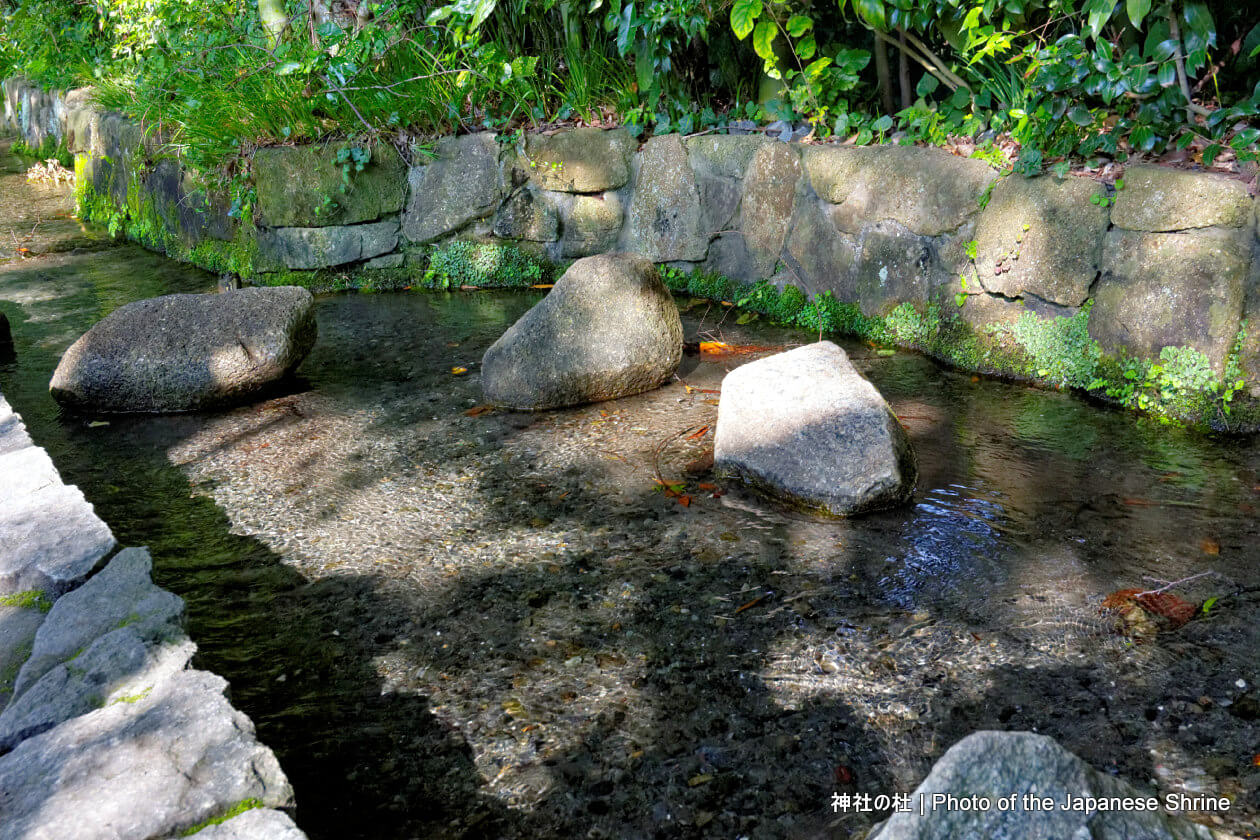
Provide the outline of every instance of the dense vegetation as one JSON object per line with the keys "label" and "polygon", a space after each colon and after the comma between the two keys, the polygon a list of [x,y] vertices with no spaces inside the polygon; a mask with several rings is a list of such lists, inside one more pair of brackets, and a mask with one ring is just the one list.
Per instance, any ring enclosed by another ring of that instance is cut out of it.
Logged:
{"label": "dense vegetation", "polygon": [[817,136],[835,135],[866,143],[893,137],[943,144],[956,137],[1009,139],[1020,170],[1029,173],[1073,159],[1185,149],[1210,164],[1225,151],[1253,157],[1260,130],[1250,124],[1260,108],[1260,14],[1247,3],[1197,0],[843,0],[815,5],[809,0],[462,0],[447,4],[425,0],[0,0],[0,75],[20,74],[52,86],[95,85],[103,103],[145,119],[194,165],[220,164],[254,147],[337,134],[394,133],[400,137],[485,128],[505,131],[556,120],[627,124],[636,132],[719,130],[735,119],[806,121]]}

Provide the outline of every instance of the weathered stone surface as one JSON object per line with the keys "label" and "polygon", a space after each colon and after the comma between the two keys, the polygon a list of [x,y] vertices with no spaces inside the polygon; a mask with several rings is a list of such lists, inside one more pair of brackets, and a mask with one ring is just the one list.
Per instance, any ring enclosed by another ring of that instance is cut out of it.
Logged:
{"label": "weathered stone surface", "polygon": [[263,264],[274,269],[310,270],[361,261],[393,251],[398,245],[399,223],[394,219],[366,224],[341,226],[302,228],[278,228],[260,231],[258,238],[259,249]]}
{"label": "weathered stone surface", "polygon": [[10,749],[25,739],[46,731],[63,722],[115,702],[131,702],[153,690],[158,683],[185,668],[197,648],[185,635],[158,642],[144,638],[136,628],[124,626],[97,639],[70,660],[57,665],[11,700],[0,716],[0,751]]}
{"label": "weathered stone surface", "polygon": [[744,180],[740,216],[740,227],[752,262],[749,271],[759,279],[772,275],[781,254],[794,207],[797,185],[802,173],[800,159],[794,148],[781,143],[768,143],[758,148],[749,164]]}
{"label": "weathered stone surface", "polygon": [[11,697],[18,672],[30,654],[35,636],[45,617],[44,612],[36,606],[22,606],[6,604],[0,596],[0,713],[5,709]]}
{"label": "weathered stone surface", "polygon": [[182,635],[183,602],[178,596],[154,586],[150,577],[152,562],[146,549],[129,548],[119,552],[103,570],[81,586],[58,599],[37,635],[31,656],[23,666],[15,683],[15,697],[19,697],[53,668],[70,660],[107,633],[126,625],[146,641],[165,641]]}
{"label": "weathered stone surface", "polygon": [[627,254],[610,254],[579,259],[562,276],[545,299],[526,313],[486,352],[482,364],[482,387],[487,400],[515,409],[538,410],[618,398],[655,388],[671,375],[682,358],[682,326],[673,300],[650,260]]}
{"label": "weathered stone surface", "polygon": [[273,809],[255,808],[217,825],[210,826],[196,833],[197,840],[305,840],[306,835],[300,831],[287,814]]}
{"label": "weathered stone surface", "polygon": [[293,793],[272,753],[256,742],[250,720],[227,704],[224,679],[204,672],[185,670],[159,683],[151,693],[132,702],[117,702],[28,739],[0,759],[0,840],[103,840],[168,837],[224,813],[243,800],[257,799],[270,808],[290,806]]}
{"label": "weathered stone surface", "polygon": [[1089,322],[1090,332],[1107,351],[1156,358],[1164,346],[1191,346],[1205,354],[1219,373],[1239,329],[1247,277],[1251,260],[1251,231],[1218,228],[1184,233],[1140,233],[1113,229],[1105,238],[1102,272]]}
{"label": "weathered stone surface", "polygon": [[0,456],[0,476],[4,476],[4,483],[0,487],[0,505],[11,504],[46,487],[61,484],[60,476],[47,453],[40,447],[28,446]]}
{"label": "weathered stone surface", "polygon": [[826,207],[811,193],[800,193],[797,198],[794,214],[784,251],[784,262],[792,284],[811,296],[830,290],[840,301],[853,301],[857,295],[852,275],[857,257],[856,237],[844,235],[837,230],[831,218],[835,208]]}
{"label": "weathered stone surface", "polygon": [[744,178],[749,163],[757,151],[772,142],[762,135],[720,135],[711,134],[686,138],[684,142],[692,166],[697,176],[716,176],[739,181]]}
{"label": "weathered stone surface", "polygon": [[906,146],[852,147],[828,146],[807,146],[802,151],[804,163],[813,189],[824,200],[840,206],[836,221],[841,230],[855,234],[863,223],[892,218],[916,234],[934,236],[954,230],[980,209],[978,199],[997,174],[983,161],[961,158],[936,149]]}
{"label": "weathered stone surface", "polygon": [[362,267],[366,270],[379,270],[397,268],[404,266],[405,256],[402,252],[398,252],[376,257],[364,263]]}
{"label": "weathered stone surface", "polygon": [[246,288],[221,294],[177,294],[139,301],[119,308],[94,326],[65,352],[51,381],[52,396],[65,406],[96,412],[168,412],[192,410],[244,400],[295,370],[314,344],[316,332],[313,298],[307,290],[295,287]]}
{"label": "weathered stone surface", "polygon": [[984,289],[1011,298],[1028,293],[1064,306],[1080,306],[1085,300],[1100,268],[1103,238],[1108,225],[1107,209],[1089,202],[1100,188],[1090,179],[1042,177],[1030,179],[1011,175],[1001,180],[992,191],[990,202],[977,220],[975,237],[977,244],[976,266]]}
{"label": "weathered stone surface", "polygon": [[855,370],[842,349],[826,340],[752,362],[735,369],[723,379],[715,439],[715,468],[719,473],[738,478],[762,493],[795,505],[839,517],[894,506],[910,499],[917,473],[913,451],[903,428],[877,390]]}
{"label": "weathered stone surface", "polygon": [[624,128],[605,130],[587,127],[550,135],[532,134],[528,136],[526,145],[530,180],[542,189],[574,193],[592,193],[618,189],[629,181],[629,159],[637,143]]}
{"label": "weathered stone surface", "polygon": [[543,242],[552,242],[559,239],[559,215],[555,207],[545,194],[529,189],[521,189],[508,199],[496,214],[493,225],[493,234],[501,238]]}
{"label": "weathered stone surface", "polygon": [[856,301],[865,315],[882,315],[900,302],[929,301],[934,281],[939,273],[937,256],[932,238],[914,234],[894,220],[883,220],[864,227],[857,240],[857,254],[853,272]]}
{"label": "weathered stone surface", "polygon": [[707,257],[703,265],[704,270],[744,282],[755,282],[766,277],[767,273],[758,274],[754,261],[751,256],[743,234],[737,231],[720,233],[710,244]]}
{"label": "weathered stone surface", "polygon": [[1223,175],[1191,172],[1152,165],[1139,165],[1125,168],[1124,189],[1117,191],[1111,215],[1112,222],[1116,227],[1135,231],[1166,232],[1214,226],[1243,227],[1251,223],[1254,202],[1243,182]]}
{"label": "weathered stone surface", "polygon": [[742,182],[732,178],[698,173],[696,177],[700,200],[700,229],[708,236],[720,235],[730,230],[740,206],[743,189]]}
{"label": "weathered stone surface", "polygon": [[68,151],[73,154],[86,153],[91,149],[94,126],[99,118],[99,113],[95,108],[88,106],[79,106],[69,109],[67,117],[67,128],[66,137]]}
{"label": "weathered stone surface", "polygon": [[0,456],[17,450],[32,446],[32,442],[19,415],[12,408],[2,394],[0,394]]}
{"label": "weathered stone surface", "polygon": [[0,505],[0,595],[39,590],[54,598],[71,589],[86,577],[116,544],[108,527],[94,514],[93,509],[77,488],[63,485],[59,480],[34,492],[6,499]]}
{"label": "weathered stone surface", "polygon": [[411,168],[408,174],[409,193],[405,211],[402,218],[402,234],[412,244],[424,244],[458,230],[472,220],[488,216],[496,209],[502,197],[498,160],[500,147],[491,132],[446,138],[438,141],[433,159],[427,164]]}
{"label": "weathered stone surface", "polygon": [[579,257],[608,252],[615,247],[624,219],[624,209],[620,196],[613,191],[595,195],[575,195],[567,208],[563,220],[561,241],[564,257]]}
{"label": "weathered stone surface", "polygon": [[634,161],[635,181],[628,212],[628,221],[622,239],[624,250],[642,255],[657,263],[675,260],[698,261],[705,259],[709,235],[702,229],[699,195],[694,174],[688,164],[687,155],[680,138],[676,134],[650,138]]}
{"label": "weathered stone surface", "polygon": [[[896,812],[871,835],[872,840],[955,840],[959,838],[984,838],[988,840],[1026,840],[1030,838],[1061,838],[1065,840],[1121,840],[1128,838],[1147,840],[1210,840],[1218,836],[1207,828],[1160,810],[1146,811],[1129,808],[1064,808],[1069,796],[1086,798],[1143,798],[1150,796],[1118,779],[1096,771],[1048,737],[1026,732],[981,731],[964,738],[948,750],[911,797],[911,812]],[[962,797],[988,797],[992,803],[1017,793],[1015,809],[962,809],[932,808],[932,796],[938,794]],[[1041,810],[1024,810],[1022,796],[1027,794],[1052,800],[1054,807]],[[923,816],[919,812],[920,797],[924,800]]]}
{"label": "weathered stone surface", "polygon": [[251,169],[258,198],[258,222],[275,227],[309,227],[352,224],[373,221],[400,211],[403,207],[407,168],[400,155],[392,147],[382,143],[372,147],[371,158],[362,171],[351,171],[348,185],[343,178],[343,163],[337,163],[337,146],[316,145],[259,149],[254,155]]}

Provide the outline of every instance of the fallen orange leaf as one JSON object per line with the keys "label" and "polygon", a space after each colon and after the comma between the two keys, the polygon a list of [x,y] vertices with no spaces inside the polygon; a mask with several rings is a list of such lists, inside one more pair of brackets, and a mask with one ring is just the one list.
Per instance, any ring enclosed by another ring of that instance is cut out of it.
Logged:
{"label": "fallen orange leaf", "polygon": [[468,368],[460,366],[455,366],[450,369],[451,374],[457,376],[464,375],[468,373]]}
{"label": "fallen orange leaf", "polygon": [[710,483],[698,483],[698,489],[708,491],[712,491],[718,489],[717,485]]}
{"label": "fallen orange leaf", "polygon": [[1200,542],[1200,547],[1204,554],[1212,556],[1220,555],[1220,546],[1218,542],[1210,538],[1206,538]]}
{"label": "fallen orange leaf", "polygon": [[710,341],[701,341],[698,346],[700,354],[720,357],[734,355],[742,355],[765,352],[777,351],[782,349],[778,347],[758,345],[732,345],[724,342]]}
{"label": "fallen orange leaf", "polygon": [[482,404],[469,409],[464,412],[465,416],[474,417],[491,412],[496,408],[493,404]]}
{"label": "fallen orange leaf", "polygon": [[1103,609],[1119,612],[1123,612],[1136,605],[1153,614],[1158,615],[1168,620],[1174,629],[1187,623],[1195,614],[1197,610],[1194,605],[1169,592],[1152,592],[1131,588],[1116,591],[1107,596],[1102,605]]}
{"label": "fallen orange leaf", "polygon": [[762,595],[742,605],[733,612],[737,615],[757,605],[763,601],[766,596]]}
{"label": "fallen orange leaf", "polygon": [[707,433],[709,429],[709,425],[705,425],[696,432],[685,439],[690,440],[698,440],[704,437]]}
{"label": "fallen orange leaf", "polygon": [[691,504],[692,498],[688,495],[679,495],[678,497],[678,501],[683,507],[687,507]]}
{"label": "fallen orange leaf", "polygon": [[713,468],[714,462],[713,450],[709,450],[685,466],[684,471],[690,474],[697,474],[706,472]]}
{"label": "fallen orange leaf", "polygon": [[554,284],[535,284],[530,286],[530,288],[535,289],[549,289],[553,288]]}

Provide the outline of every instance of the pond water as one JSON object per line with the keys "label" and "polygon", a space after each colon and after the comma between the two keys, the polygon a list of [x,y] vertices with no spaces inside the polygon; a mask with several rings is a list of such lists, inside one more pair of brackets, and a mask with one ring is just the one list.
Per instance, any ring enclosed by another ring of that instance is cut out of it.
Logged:
{"label": "pond water", "polygon": [[[1052,735],[1095,766],[1161,790],[1230,794],[1230,812],[1200,817],[1240,833],[1255,828],[1260,805],[1260,683],[1259,444],[1249,439],[1206,438],[1056,393],[1023,389],[946,370],[919,356],[843,344],[909,428],[921,474],[911,506],[846,522],[789,513],[688,468],[711,446],[717,392],[725,371],[751,357],[686,357],[676,380],[645,396],[536,415],[481,410],[476,366],[484,349],[543,293],[401,293],[320,296],[318,346],[281,394],[235,410],[168,417],[88,418],[60,412],[46,388],[61,352],[117,305],[158,294],[215,290],[216,278],[109,238],[70,219],[67,189],[26,184],[19,160],[0,153],[0,308],[13,323],[17,360],[0,365],[0,387],[69,482],[79,485],[123,544],[151,546],[157,582],[185,598],[199,666],[221,673],[296,786],[298,823],[312,838],[447,837],[857,837],[880,815],[831,813],[832,791],[909,792],[949,745],[975,729],[1032,729]],[[1209,615],[1134,643],[1097,609],[1108,593],[1206,573],[1174,591],[1193,603],[1219,596]],[[723,308],[697,303],[683,314],[687,338],[773,346],[806,343],[810,336],[755,324],[738,326]],[[686,482],[687,505],[660,491],[656,478]]]}

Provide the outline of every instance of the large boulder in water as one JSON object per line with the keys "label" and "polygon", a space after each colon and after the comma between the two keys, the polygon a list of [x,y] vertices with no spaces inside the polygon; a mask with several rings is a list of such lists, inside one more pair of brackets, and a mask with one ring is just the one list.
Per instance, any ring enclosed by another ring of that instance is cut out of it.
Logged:
{"label": "large boulder in water", "polygon": [[910,798],[909,811],[897,811],[871,835],[872,840],[954,840],[958,838],[985,838],[989,840],[1028,840],[1035,838],[1114,840],[1137,838],[1144,840],[1210,840],[1227,836],[1150,806],[1168,803],[1096,770],[1046,736],[1025,732],[981,731],[968,736],[949,749]]}
{"label": "large boulder in water", "polygon": [[715,436],[715,467],[718,473],[738,478],[762,493],[796,506],[839,517],[898,505],[910,498],[917,475],[914,453],[902,426],[878,391],[854,369],[843,349],[825,340],[743,365],[724,377]]}
{"label": "large boulder in water", "polygon": [[513,409],[540,410],[606,400],[639,393],[657,387],[671,375],[681,360],[683,332],[678,312],[654,265],[647,259],[627,254],[610,254],[579,259],[562,276],[545,299],[526,313],[485,353],[482,365],[482,388],[488,400]]}
{"label": "large boulder in water", "polygon": [[65,406],[90,412],[111,413],[188,411],[238,402],[264,389],[294,370],[314,345],[316,329],[312,295],[298,287],[247,288],[220,294],[177,294],[139,301],[121,307],[94,326],[65,352],[49,385],[54,398]]}

